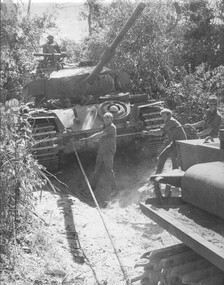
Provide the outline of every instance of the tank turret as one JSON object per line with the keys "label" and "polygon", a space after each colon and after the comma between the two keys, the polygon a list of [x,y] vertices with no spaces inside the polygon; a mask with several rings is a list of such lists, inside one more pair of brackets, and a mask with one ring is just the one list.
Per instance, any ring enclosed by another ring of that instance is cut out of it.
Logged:
{"label": "tank turret", "polygon": [[104,66],[113,58],[116,49],[142,12],[145,7],[145,3],[140,3],[136,8],[121,30],[112,43],[112,44],[106,47],[97,65],[94,66],[82,64],[78,64],[75,66],[67,66],[61,62],[65,56],[58,54],[36,54],[36,56],[44,56],[44,60],[42,62],[45,66],[42,67],[40,63],[39,66],[37,77],[34,81],[26,85],[26,89],[29,95],[36,98],[38,103],[44,98],[47,100],[69,98],[76,103],[80,103],[83,99],[85,101],[86,97],[92,96],[96,104],[98,97],[111,93],[127,92],[130,83],[128,74],[125,71],[108,69]]}

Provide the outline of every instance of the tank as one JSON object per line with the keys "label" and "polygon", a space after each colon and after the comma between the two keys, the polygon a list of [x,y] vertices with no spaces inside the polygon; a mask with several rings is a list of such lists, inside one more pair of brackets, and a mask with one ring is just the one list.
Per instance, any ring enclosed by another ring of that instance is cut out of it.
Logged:
{"label": "tank", "polygon": [[[177,146],[181,164],[181,169],[178,171],[165,172],[151,177],[155,184],[161,185],[155,189],[156,197],[147,199],[145,203],[140,203],[140,207],[142,212],[172,235],[173,244],[162,248],[158,248],[144,253],[140,259],[136,266],[142,266],[144,269],[142,274],[133,280],[141,280],[141,284],[161,284],[165,285],[174,284],[215,285],[220,285],[224,284],[224,213],[223,209],[224,197],[224,129],[220,129],[219,137],[211,140],[205,139],[178,141]],[[173,189],[173,187],[179,187],[180,192],[176,196],[172,192],[166,192],[167,185]],[[166,185],[162,190],[162,184]]]}
{"label": "tank", "polygon": [[65,54],[34,54],[38,57],[42,57],[38,64],[36,72],[32,81],[24,87],[24,91],[31,97],[35,97],[35,105],[29,109],[27,115],[32,127],[35,144],[33,151],[34,156],[49,170],[56,170],[61,158],[71,153],[76,149],[79,152],[91,150],[95,150],[98,145],[98,141],[79,140],[101,130],[103,123],[102,119],[105,112],[109,111],[113,113],[114,117],[114,122],[117,128],[117,147],[133,145],[139,150],[144,145],[151,148],[152,153],[162,142],[162,138],[148,137],[143,140],[141,131],[160,126],[162,122],[160,115],[160,111],[163,106],[164,102],[162,101],[149,100],[147,94],[130,94],[129,90],[130,86],[130,79],[128,73],[122,70],[115,70],[107,68],[106,64],[112,59],[119,44],[145,8],[145,4],[140,3],[114,40],[111,45],[107,46],[98,63],[87,61],[66,65],[64,62]]}

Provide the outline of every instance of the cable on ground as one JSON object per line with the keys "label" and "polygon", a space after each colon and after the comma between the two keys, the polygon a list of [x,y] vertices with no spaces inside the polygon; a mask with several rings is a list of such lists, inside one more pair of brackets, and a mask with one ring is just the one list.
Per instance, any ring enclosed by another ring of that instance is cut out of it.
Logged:
{"label": "cable on ground", "polygon": [[124,279],[128,285],[130,284],[130,280],[129,280],[126,272],[119,257],[118,253],[114,245],[113,240],[109,232],[108,228],[104,219],[98,203],[96,199],[95,195],[92,189],[88,179],[84,170],[81,162],[76,149],[74,145],[75,144],[71,144],[73,145],[73,149],[75,153],[77,160],[83,175],[86,182],[89,190],[95,203],[106,231],[109,238],[115,254],[120,266],[122,272],[124,277]]}

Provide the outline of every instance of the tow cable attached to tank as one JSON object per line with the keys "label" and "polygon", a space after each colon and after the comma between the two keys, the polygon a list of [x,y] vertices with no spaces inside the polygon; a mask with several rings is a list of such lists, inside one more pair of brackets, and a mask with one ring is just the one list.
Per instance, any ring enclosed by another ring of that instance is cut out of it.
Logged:
{"label": "tow cable attached to tank", "polygon": [[100,208],[95,196],[88,179],[84,170],[78,154],[75,146],[72,143],[73,149],[75,154],[80,168],[86,182],[89,190],[91,194],[96,206],[99,213],[101,219],[105,228],[106,232],[108,236],[112,246],[115,254],[118,261],[123,275],[127,285],[131,284],[131,282],[127,275],[127,274],[122,263],[118,254],[118,252],[115,247],[113,240],[110,234],[107,226]]}

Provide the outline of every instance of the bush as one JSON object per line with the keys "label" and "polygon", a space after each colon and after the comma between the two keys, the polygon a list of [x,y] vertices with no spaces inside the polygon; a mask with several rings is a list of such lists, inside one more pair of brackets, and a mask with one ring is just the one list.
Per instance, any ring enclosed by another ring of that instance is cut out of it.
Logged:
{"label": "bush", "polygon": [[224,66],[220,66],[214,69],[209,69],[206,64],[202,64],[197,67],[195,73],[188,73],[183,70],[179,72],[179,81],[173,81],[170,85],[170,87],[166,89],[166,99],[168,107],[175,111],[175,116],[182,124],[195,122],[202,119],[204,111],[207,106],[207,101],[208,97],[212,94],[218,97],[220,102],[223,101],[224,81]]}
{"label": "bush", "polygon": [[9,248],[11,243],[15,242],[20,231],[24,231],[26,229],[26,225],[32,218],[33,207],[35,202],[33,194],[34,191],[41,188],[46,182],[43,178],[44,176],[42,167],[38,163],[33,157],[30,151],[33,143],[32,140],[30,127],[28,123],[19,113],[19,108],[18,101],[14,99],[8,102],[5,106],[1,105],[1,123],[0,164],[0,242],[1,246],[0,253],[10,256]]}

